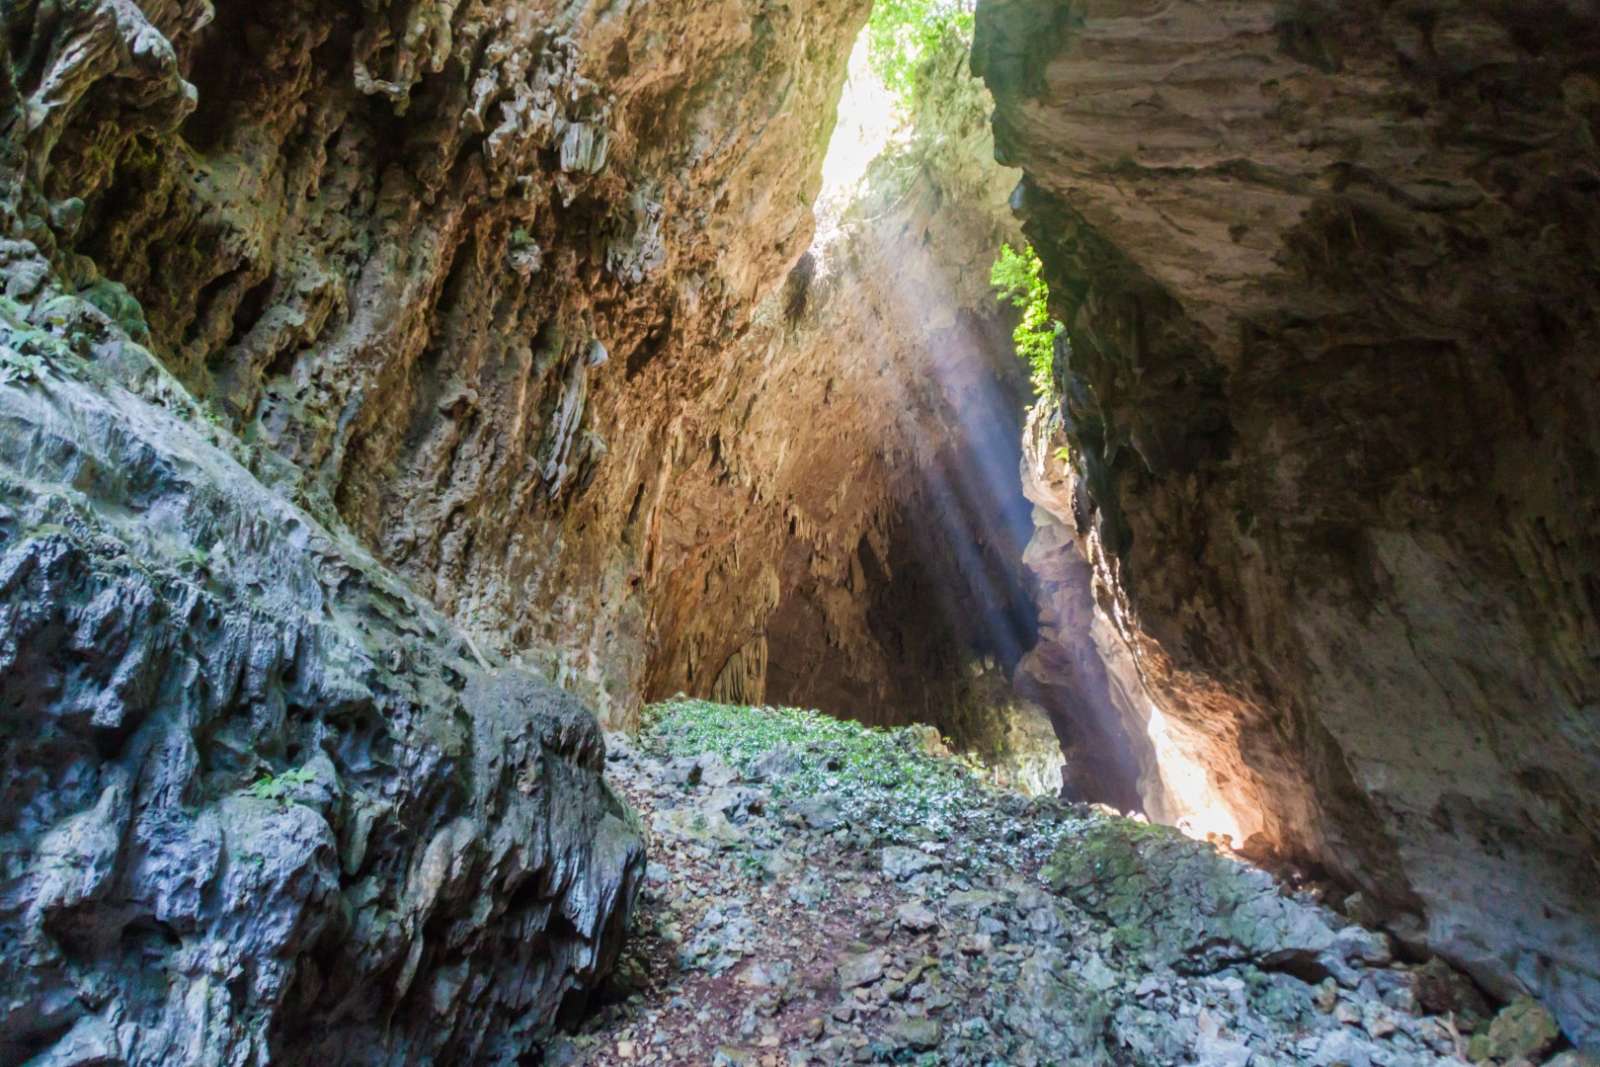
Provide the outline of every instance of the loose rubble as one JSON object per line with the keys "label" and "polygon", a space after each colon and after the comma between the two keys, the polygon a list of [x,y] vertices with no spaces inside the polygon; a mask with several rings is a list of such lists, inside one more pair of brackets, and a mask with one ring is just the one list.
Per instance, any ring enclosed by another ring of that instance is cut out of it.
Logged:
{"label": "loose rubble", "polygon": [[[640,738],[611,737],[609,775],[643,815],[652,837],[643,903],[609,1003],[546,1053],[548,1065],[731,1064],[765,1067],[856,1062],[996,1065],[1199,1064],[1208,1067],[1414,1067],[1465,1061],[1534,1064],[1558,1041],[1548,1013],[1529,1000],[1491,1020],[1477,990],[1437,959],[1423,965],[1396,960],[1386,935],[1364,928],[1250,865],[1172,831],[1082,805],[995,791],[956,760],[930,755],[914,730],[874,731],[807,712],[727,707],[680,700],[652,709]],[[1586,1062],[1569,1051],[1548,1062],[1573,1067]]]}

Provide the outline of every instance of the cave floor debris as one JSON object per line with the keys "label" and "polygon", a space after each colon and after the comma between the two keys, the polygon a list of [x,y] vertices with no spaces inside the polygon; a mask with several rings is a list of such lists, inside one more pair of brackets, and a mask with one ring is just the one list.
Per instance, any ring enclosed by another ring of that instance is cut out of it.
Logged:
{"label": "cave floor debris", "polygon": [[[1274,884],[1266,874],[1172,832],[1053,799],[1028,799],[984,786],[957,761],[928,755],[918,730],[875,732],[808,713],[732,708],[681,700],[654,710],[638,739],[612,738],[608,774],[650,827],[651,857],[643,900],[609,994],[578,1028],[546,1050],[547,1065],[720,1064],[766,1067],[836,1063],[1001,1064],[1412,1065],[1461,1062],[1474,1024],[1485,1041],[1488,1027],[1470,1014],[1471,988],[1451,972],[1393,960],[1388,940]],[[1545,1047],[1511,1050],[1535,1063]]]}

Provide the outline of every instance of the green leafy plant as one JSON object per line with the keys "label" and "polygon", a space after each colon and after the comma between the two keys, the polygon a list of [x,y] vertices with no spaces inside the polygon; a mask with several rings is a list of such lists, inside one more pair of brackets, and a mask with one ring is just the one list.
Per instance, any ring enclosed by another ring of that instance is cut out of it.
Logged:
{"label": "green leafy plant", "polygon": [[214,429],[222,429],[226,424],[226,418],[220,409],[213,400],[205,399],[196,402],[197,410],[204,421]]}
{"label": "green leafy plant", "polygon": [[946,34],[957,33],[969,40],[973,29],[975,0],[875,0],[868,25],[869,59],[873,69],[887,87],[898,95],[903,103],[908,103],[915,92],[923,59],[935,49]]}
{"label": "green leafy plant", "polygon": [[41,380],[45,369],[45,364],[42,358],[33,354],[19,352],[7,346],[0,345],[0,384],[35,382]]}
{"label": "green leafy plant", "polygon": [[314,780],[314,775],[309,767],[300,767],[276,775],[263,777],[250,788],[250,795],[259,799],[278,801],[287,805],[290,792],[297,787],[308,784]]}
{"label": "green leafy plant", "polygon": [[915,729],[881,730],[802,709],[735,706],[681,698],[646,708],[644,736],[649,745],[667,756],[684,756],[713,751],[743,773],[772,748],[783,744],[798,755],[797,769],[773,785],[773,800],[787,803],[805,797],[844,792],[847,807],[877,823],[904,821],[925,826],[941,825],[959,819],[961,811],[988,788],[975,772],[976,762],[958,757],[932,757],[925,752],[923,734]]}
{"label": "green leafy plant", "polygon": [[186,565],[192,569],[199,571],[208,571],[210,563],[210,552],[204,547],[198,545],[188,546],[181,559],[181,565]]}
{"label": "green leafy plant", "polygon": [[765,872],[762,857],[747,849],[740,849],[736,855],[736,864],[740,874],[747,879],[761,880]]}
{"label": "green leafy plant", "polygon": [[1035,392],[1041,396],[1053,396],[1054,390],[1052,370],[1056,337],[1064,331],[1064,326],[1051,317],[1049,309],[1049,288],[1042,276],[1042,262],[1030,245],[1019,251],[1004,243],[991,271],[991,282],[1000,300],[1009,302],[1023,313],[1012,335],[1018,356],[1028,365]]}
{"label": "green leafy plant", "polygon": [[[1079,831],[1076,819],[1040,817],[1057,803],[1039,798],[1021,805],[1018,797],[994,786],[975,757],[951,755],[931,744],[927,727],[875,728],[805,709],[726,705],[680,696],[645,708],[639,735],[640,747],[658,758],[690,757],[713,752],[746,777],[781,745],[785,757],[764,768],[773,812],[831,812],[838,816],[837,831],[856,835],[856,840],[919,846],[943,841],[952,846],[941,853],[950,868],[980,873],[1004,864],[1012,868],[1055,853],[1061,841]],[[734,869],[755,878],[755,866],[734,855]]]}

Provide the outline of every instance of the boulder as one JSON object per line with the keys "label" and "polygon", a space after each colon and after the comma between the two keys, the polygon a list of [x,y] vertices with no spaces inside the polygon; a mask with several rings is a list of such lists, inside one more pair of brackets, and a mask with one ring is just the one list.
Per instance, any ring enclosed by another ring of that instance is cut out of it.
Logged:
{"label": "boulder", "polygon": [[0,378],[0,694],[8,728],[0,763],[12,796],[4,829],[12,871],[0,910],[0,1060],[145,1065],[211,1062],[368,1063],[513,1059],[530,1048],[611,969],[644,867],[637,821],[603,781],[604,744],[593,715],[575,699],[528,674],[482,660],[468,637],[341,536],[266,487],[237,460],[238,444],[183,411],[192,404],[147,354],[97,308],[63,294],[51,306],[65,344],[0,314],[0,358],[43,352],[28,378]]}
{"label": "boulder", "polygon": [[887,964],[887,956],[882,949],[874,949],[847,956],[840,961],[837,970],[839,983],[842,989],[847,990],[874,983],[882,978]]}
{"label": "boulder", "polygon": [[1111,923],[1125,945],[1144,953],[1147,959],[1183,972],[1206,973],[1232,961],[1255,960],[1260,966],[1320,971],[1319,959],[1336,946],[1331,913],[1283,894],[1270,875],[1170,829],[1124,819],[1098,818],[1090,821],[1082,836],[1064,843],[1040,873],[1049,886],[1078,907]]}
{"label": "boulder", "polygon": [[896,880],[903,881],[921,873],[941,867],[941,862],[938,857],[914,848],[903,846],[887,846],[880,852],[880,867],[884,874]]}
{"label": "boulder", "polygon": [[1560,1031],[1555,1019],[1547,1009],[1531,998],[1523,997],[1514,1001],[1499,1012],[1491,1022],[1486,1033],[1475,1036],[1469,1046],[1469,1055],[1476,1061],[1492,1060],[1505,1063],[1537,1059],[1552,1048],[1560,1038]]}

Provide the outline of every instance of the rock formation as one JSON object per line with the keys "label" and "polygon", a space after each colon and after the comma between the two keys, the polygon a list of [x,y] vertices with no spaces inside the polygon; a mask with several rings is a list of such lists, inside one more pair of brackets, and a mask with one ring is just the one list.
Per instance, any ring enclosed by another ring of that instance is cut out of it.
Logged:
{"label": "rock formation", "polygon": [[0,306],[0,766],[5,781],[3,890],[0,894],[0,1060],[43,1064],[342,1063],[503,1060],[524,1052],[612,966],[643,869],[643,842],[632,816],[601,779],[604,746],[592,714],[575,699],[516,669],[489,667],[464,635],[352,545],[262,485],[239,462],[243,447],[205,423],[184,391],[96,306],[54,287],[44,262],[10,241],[9,279],[35,278]]}
{"label": "rock formation", "polygon": [[1592,1063],[1558,1051],[1551,1014],[1530,1001],[1512,1005],[1491,1021],[1470,982],[1439,963],[1397,959],[1389,939],[1319,904],[1313,892],[1288,890],[1266,873],[1175,832],[1052,798],[1024,798],[984,787],[955,763],[923,755],[917,730],[876,731],[811,713],[677,701],[652,708],[639,737],[613,745],[607,768],[652,827],[655,846],[638,928],[617,971],[625,991],[550,1051],[552,1060],[576,1067],[630,1063],[816,1064],[937,1062],[950,1067],[1165,1067],[1180,1063],[1216,1067],[1460,1067],[1468,1033],[1474,1058],[1579,1067]]}
{"label": "rock formation", "polygon": [[654,640],[643,696],[657,699],[682,690],[750,703],[794,703],[878,724],[932,723],[959,745],[1000,760],[1008,749],[1006,730],[1046,716],[1010,691],[1010,670],[1033,641],[1033,608],[1020,560],[1029,524],[1017,472],[1027,385],[988,279],[996,248],[1017,236],[1006,201],[1016,176],[993,166],[987,92],[966,73],[966,53],[953,38],[937,58],[943,69],[917,101],[911,132],[872,164],[861,185],[825,222],[827,232],[755,314],[749,333],[722,359],[729,371],[684,406],[670,479],[652,500],[645,589]]}
{"label": "rock formation", "polygon": [[584,691],[607,716],[635,708],[647,627],[636,587],[653,500],[669,477],[679,410],[721,377],[705,353],[722,351],[811,240],[811,206],[843,68],[867,2],[657,4],[624,11],[602,3],[399,0],[360,7],[329,3],[105,3],[8,7],[13,128],[10,167],[29,179],[34,236],[77,289],[106,291],[171,371],[244,439],[293,463],[300,497],[324,517],[336,513],[374,552],[480,641]]}
{"label": "rock formation", "polygon": [[[604,783],[598,727],[633,728],[642,701],[676,692],[808,705],[877,724],[925,723],[1042,791],[1066,768],[1069,793],[1229,832],[1253,851],[1329,872],[1411,946],[1443,952],[1500,997],[1544,997],[1573,1039],[1600,1040],[1600,810],[1588,785],[1600,765],[1596,393],[1600,15],[1588,0],[1509,5],[1317,0],[982,0],[973,59],[995,106],[949,38],[928,57],[912,130],[818,237],[812,212],[841,85],[870,0],[366,0],[16,0],[0,17],[0,764],[10,802],[0,820],[0,1058],[54,1063],[514,1061],[611,967],[642,870],[638,828]],[[1055,360],[1061,404],[1023,424],[1028,385],[988,282],[996,246],[1021,239],[1014,207],[1043,258],[1066,335]]]}
{"label": "rock formation", "polygon": [[[966,680],[986,651],[1003,674],[1032,641],[1014,478],[1021,386],[986,281],[994,246],[1015,229],[992,157],[987,95],[953,50],[921,111],[918,142],[884,165],[816,279],[811,210],[841,80],[866,0],[656,6],[623,14],[605,5],[408,0],[358,15],[337,4],[99,9],[59,22],[28,6],[13,13],[18,107],[32,133],[17,144],[45,250],[73,287],[98,293],[219,421],[261,452],[289,460],[290,493],[326,520],[339,522],[486,648],[588,697],[609,725],[628,725],[644,696],[684,689],[753,699],[794,697],[899,722],[955,701],[948,733],[969,734],[986,719]],[[924,528],[916,516],[965,510],[957,530]],[[962,560],[975,530],[996,543]],[[942,352],[938,374],[921,364],[925,344]]]}
{"label": "rock formation", "polygon": [[[526,1049],[610,967],[640,869],[639,837],[598,778],[600,748],[589,715],[534,674],[585,693],[605,721],[626,725],[644,693],[673,686],[775,698],[819,687],[835,711],[888,721],[932,719],[1037,790],[1053,790],[1061,757],[1042,711],[1011,693],[1004,675],[1033,638],[1020,569],[1019,377],[986,286],[993,245],[1014,230],[993,164],[985,93],[966,75],[945,80],[916,154],[892,160],[813,279],[811,201],[846,58],[864,3],[660,5],[623,16],[600,4],[456,3],[139,5],[103,2],[7,9],[4,179],[7,346],[0,355],[0,403],[6,404],[6,769],[17,782],[6,899],[11,992],[0,1034],[9,1055],[130,1061],[508,1058]],[[919,362],[926,343],[943,353],[937,377]],[[160,987],[137,980],[141,968],[178,976]]]}
{"label": "rock formation", "polygon": [[1600,114],[1600,18],[1590,4],[1177,3],[984,0],[973,60],[995,94],[998,155],[1027,174],[1018,198],[1071,344],[1057,361],[1074,492],[1060,518],[1094,568],[1094,597],[1150,696],[1258,844],[1317,861],[1366,891],[1400,932],[1448,954],[1501,996],[1528,989],[1549,1000],[1570,1035],[1600,1037],[1600,911],[1593,891],[1600,819],[1591,783],[1600,759],[1597,708],[1595,425],[1600,163],[1593,132]]}

